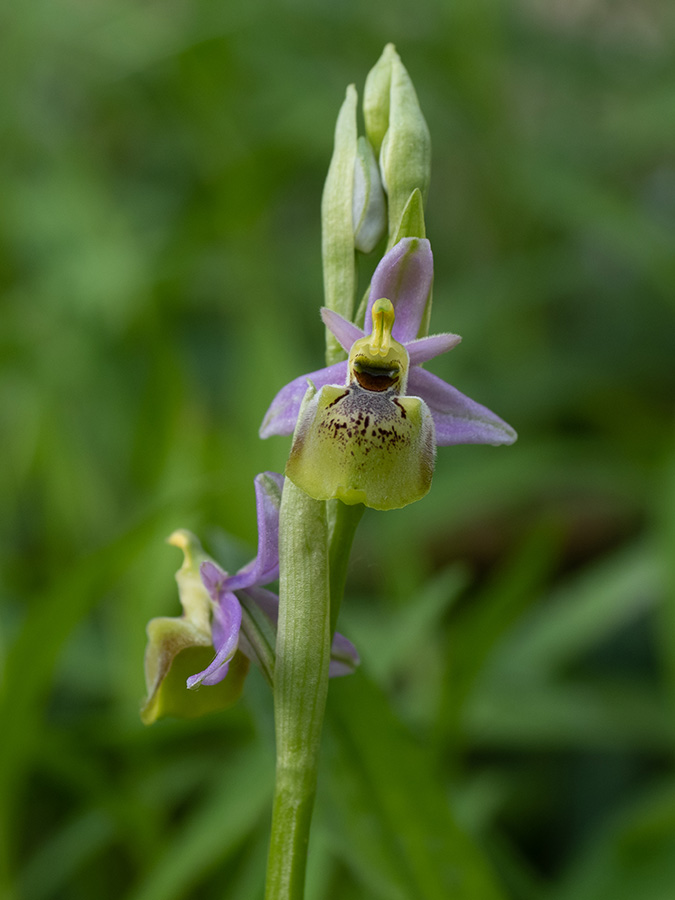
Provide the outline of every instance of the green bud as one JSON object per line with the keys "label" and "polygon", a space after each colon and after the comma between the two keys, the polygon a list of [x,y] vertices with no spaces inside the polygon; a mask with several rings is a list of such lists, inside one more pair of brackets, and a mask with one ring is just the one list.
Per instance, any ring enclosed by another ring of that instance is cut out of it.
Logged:
{"label": "green bud", "polygon": [[[355,168],[357,156],[357,135],[356,112],[358,96],[354,86],[350,85],[347,89],[346,96],[337,119],[333,153],[322,196],[322,249],[325,305],[348,319],[352,318],[356,283],[353,203]],[[344,353],[333,335],[327,332],[326,340],[327,344],[326,356],[328,364],[344,359]]]}
{"label": "green bud", "polygon": [[248,659],[238,651],[233,658],[226,678],[218,684],[198,691],[189,691],[186,686],[187,678],[206,667],[214,657],[211,630],[211,600],[201,580],[199,568],[202,562],[210,559],[195,536],[186,530],[178,530],[169,537],[168,542],[184,551],[184,561],[176,576],[183,613],[181,617],[161,617],[150,620],[147,627],[148,643],[145,656],[145,672],[147,699],[141,710],[141,719],[146,725],[166,716],[190,718],[230,707],[240,696],[249,664]]}
{"label": "green bud", "polygon": [[363,106],[364,119],[367,137],[374,149],[375,153],[379,154],[383,139],[389,127],[390,97],[392,62],[394,57],[398,58],[394,45],[390,43],[385,46],[380,58],[367,75],[364,89]]}
{"label": "green bud", "polygon": [[363,136],[358,138],[355,164],[353,198],[354,244],[356,249],[364,253],[371,253],[385,232],[387,219],[386,214],[386,203],[380,179],[379,168],[371,146]]}
{"label": "green bud", "polygon": [[366,80],[364,99],[364,114],[367,134],[374,148],[380,148],[380,166],[383,185],[388,197],[389,237],[388,247],[393,246],[400,226],[402,214],[412,192],[417,188],[425,201],[430,179],[430,135],[411,80],[393,45],[389,44]]}

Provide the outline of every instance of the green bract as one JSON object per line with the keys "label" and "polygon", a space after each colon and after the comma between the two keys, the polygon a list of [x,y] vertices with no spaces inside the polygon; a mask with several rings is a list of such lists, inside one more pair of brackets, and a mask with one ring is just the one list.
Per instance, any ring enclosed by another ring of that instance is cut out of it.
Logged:
{"label": "green bract", "polygon": [[355,341],[350,351],[347,385],[326,385],[318,392],[310,386],[300,412],[286,472],[288,478],[316,500],[338,499],[349,505],[360,503],[383,510],[402,507],[423,497],[429,490],[434,468],[435,440],[433,420],[426,404],[420,397],[404,397],[410,360],[405,347],[393,338],[394,310],[391,301],[383,298],[374,302],[372,312],[373,330],[371,335]]}

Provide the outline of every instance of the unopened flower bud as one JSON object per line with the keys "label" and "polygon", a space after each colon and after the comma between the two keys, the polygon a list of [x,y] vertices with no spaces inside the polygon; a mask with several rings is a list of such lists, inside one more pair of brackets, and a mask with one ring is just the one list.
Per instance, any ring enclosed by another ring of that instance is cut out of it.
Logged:
{"label": "unopened flower bud", "polygon": [[364,100],[364,115],[368,137],[375,148],[380,147],[380,165],[382,181],[388,200],[389,246],[393,246],[398,232],[402,214],[412,192],[417,188],[425,200],[430,180],[430,136],[412,82],[393,45],[389,43],[367,79]]}
{"label": "unopened flower bud", "polygon": [[367,75],[364,90],[363,109],[366,134],[376,154],[379,154],[384,137],[389,127],[390,99],[392,60],[397,54],[394,45],[390,43],[386,45],[380,58]]}
{"label": "unopened flower bud", "polygon": [[[353,191],[357,150],[357,128],[356,119],[357,93],[354,86],[350,85],[338,116],[335,132],[334,149],[322,196],[322,249],[325,305],[349,319],[353,313],[354,298],[356,279],[353,210]],[[329,363],[343,358],[342,350],[331,335],[327,335],[327,359]]]}
{"label": "unopened flower bud", "polygon": [[386,214],[386,203],[380,180],[379,168],[371,146],[364,137],[358,137],[357,156],[355,162],[353,200],[354,245],[356,249],[364,253],[371,253],[385,232],[387,219]]}

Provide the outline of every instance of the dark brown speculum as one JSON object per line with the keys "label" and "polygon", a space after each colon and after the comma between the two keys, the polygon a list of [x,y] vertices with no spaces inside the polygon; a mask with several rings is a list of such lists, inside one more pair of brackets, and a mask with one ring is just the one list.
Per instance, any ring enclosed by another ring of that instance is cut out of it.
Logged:
{"label": "dark brown speculum", "polygon": [[400,380],[400,370],[398,366],[394,367],[389,366],[381,367],[372,364],[372,360],[368,360],[368,364],[356,359],[353,364],[353,374],[360,386],[366,390],[376,392],[381,392],[389,390],[396,387]]}

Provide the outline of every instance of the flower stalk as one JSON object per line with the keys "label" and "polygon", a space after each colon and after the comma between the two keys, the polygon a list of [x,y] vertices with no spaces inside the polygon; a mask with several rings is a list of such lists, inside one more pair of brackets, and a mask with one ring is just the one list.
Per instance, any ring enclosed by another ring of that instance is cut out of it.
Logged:
{"label": "flower stalk", "polygon": [[356,530],[365,510],[364,504],[347,505],[337,500],[328,503],[328,511],[330,535],[329,560],[330,612],[331,635],[335,633],[345,586],[350,553]]}
{"label": "flower stalk", "polygon": [[287,480],[281,502],[279,542],[280,564],[280,603],[274,681],[276,752],[276,779],[265,900],[302,900],[310,825],[316,789],[319,750],[328,686],[331,641],[329,556],[328,527],[325,502],[314,500]]}

